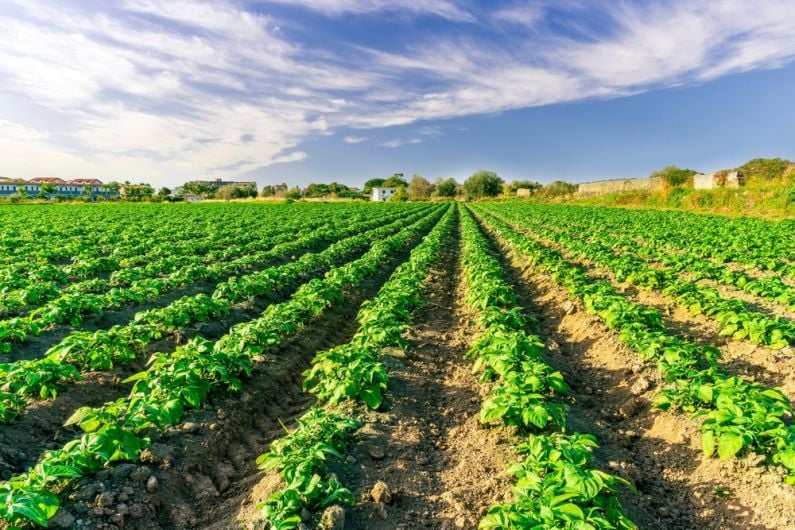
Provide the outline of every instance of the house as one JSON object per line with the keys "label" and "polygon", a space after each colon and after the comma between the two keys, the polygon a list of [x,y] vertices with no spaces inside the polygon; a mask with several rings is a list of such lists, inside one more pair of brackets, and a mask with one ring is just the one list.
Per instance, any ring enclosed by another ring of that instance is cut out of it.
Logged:
{"label": "house", "polygon": [[516,192],[516,196],[519,197],[530,197],[531,195],[531,190],[528,188],[518,188]]}
{"label": "house", "polygon": [[373,187],[372,190],[372,195],[371,199],[373,202],[388,201],[396,192],[398,188],[392,187]]}
{"label": "house", "polygon": [[199,195],[187,193],[184,196],[185,201],[190,202],[200,202],[204,199]]}
{"label": "house", "polygon": [[29,180],[0,178],[0,197],[8,197],[14,195],[26,195],[30,197],[37,197],[41,194],[43,186],[49,186],[46,190],[47,198],[51,199],[58,196],[69,198],[87,197],[93,200],[99,197],[109,198],[118,197],[117,193],[106,188],[102,181],[95,179],[73,179],[68,181],[55,177],[35,177]]}

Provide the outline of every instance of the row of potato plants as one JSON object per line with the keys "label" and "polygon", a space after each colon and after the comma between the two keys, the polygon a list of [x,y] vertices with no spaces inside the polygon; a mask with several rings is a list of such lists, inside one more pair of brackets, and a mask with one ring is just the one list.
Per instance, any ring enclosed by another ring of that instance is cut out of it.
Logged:
{"label": "row of potato plants", "polygon": [[[780,349],[795,343],[795,322],[779,317],[772,318],[762,313],[748,309],[744,302],[738,299],[723,297],[718,290],[681,277],[675,270],[654,267],[634,254],[638,245],[633,246],[626,252],[617,252],[611,237],[603,235],[589,238],[575,229],[564,228],[562,223],[553,228],[521,215],[521,209],[510,209],[509,218],[520,219],[531,228],[534,233],[563,247],[575,257],[589,260],[610,270],[618,282],[628,282],[650,290],[658,291],[673,298],[680,306],[686,309],[693,315],[703,314],[716,319],[720,334],[736,340],[748,340],[753,343],[764,345],[772,349]],[[670,259],[676,261],[682,257],[674,254]],[[604,243],[599,239],[607,239]]]}
{"label": "row of potato plants", "polygon": [[[73,208],[60,208],[55,211],[57,218],[46,224],[46,231],[38,216],[45,218],[53,211],[34,210],[37,218],[32,218],[30,209],[19,209],[12,222],[3,225],[14,231],[0,240],[0,246],[12,244],[2,256],[6,263],[0,267],[0,292],[7,292],[11,289],[34,285],[43,281],[53,281],[64,284],[77,279],[83,279],[102,272],[111,272],[120,268],[143,264],[160,257],[178,252],[184,248],[186,253],[190,253],[193,244],[228,234],[246,234],[246,228],[258,230],[261,223],[224,223],[217,216],[209,215],[204,220],[191,216],[179,230],[174,229],[176,219],[171,214],[154,218],[145,211],[136,211],[136,224],[119,217],[102,215],[97,210]],[[74,218],[73,213],[93,211],[99,219]],[[80,224],[75,231],[64,233],[64,227]],[[214,225],[224,225],[225,230],[218,230]],[[63,264],[51,261],[68,261]],[[112,213],[106,209],[104,213]]]}
{"label": "row of potato plants", "polygon": [[344,302],[346,290],[357,287],[365,278],[373,276],[383,264],[405,249],[413,246],[440,219],[441,211],[437,208],[434,213],[390,236],[374,242],[369,250],[358,259],[328,271],[323,279],[315,278],[302,285],[288,301],[268,306],[260,318],[233,326],[228,333],[214,343],[201,337],[194,338],[171,354],[157,353],[151,357],[146,370],[128,378],[125,382],[134,384],[129,396],[98,407],[81,407],[65,424],[80,427],[84,434],[56,450],[48,450],[34,467],[0,485],[0,515],[14,525],[30,522],[44,527],[60,508],[59,492],[63,491],[78,478],[89,475],[106,466],[125,461],[138,461],[141,453],[149,444],[148,431],[177,424],[189,409],[199,409],[212,392],[240,391],[243,377],[251,375],[253,363],[267,351],[272,351],[328,308]]}
{"label": "row of potato plants", "polygon": [[482,332],[466,355],[475,359],[472,373],[480,373],[481,382],[491,382],[490,397],[482,403],[481,421],[486,424],[496,421],[515,428],[522,441],[515,448],[522,459],[507,470],[516,480],[513,502],[493,505],[479,523],[481,529],[569,528],[586,529],[632,529],[637,527],[624,512],[617,495],[621,485],[635,491],[627,481],[594,468],[591,464],[592,450],[597,447],[595,436],[566,432],[566,406],[563,400],[570,390],[562,375],[547,364],[543,356],[545,345],[541,338],[525,331],[533,322],[517,303],[513,288],[504,279],[505,273],[470,212],[466,209],[462,221],[463,256],[462,264],[466,289],[466,303],[476,314],[477,323]]}
{"label": "row of potato plants", "polygon": [[304,389],[316,395],[319,403],[298,419],[296,428],[271,444],[268,452],[258,458],[257,463],[264,471],[279,470],[285,486],[260,505],[264,517],[274,530],[294,529],[303,522],[305,512],[316,512],[334,504],[353,506],[356,497],[341,484],[329,461],[331,457],[342,461],[344,451],[350,441],[350,434],[362,425],[359,420],[332,410],[336,405],[349,400],[363,403],[374,411],[381,406],[388,384],[388,371],[380,359],[384,348],[391,346],[406,347],[403,336],[409,325],[411,312],[421,304],[421,291],[431,265],[438,260],[445,239],[449,237],[455,214],[454,208],[448,207],[446,214],[420,244],[411,251],[409,258],[396,269],[374,298],[363,303],[357,315],[358,330],[349,342],[318,353],[305,373]]}
{"label": "row of potato plants", "polygon": [[[0,293],[52,281],[63,284],[119,269],[146,265],[152,261],[171,255],[190,255],[202,252],[202,242],[218,241],[222,247],[208,252],[208,256],[217,255],[216,261],[257,243],[260,238],[269,238],[289,225],[306,229],[320,227],[326,218],[344,218],[345,214],[362,219],[375,211],[362,205],[335,205],[319,204],[293,205],[284,208],[272,205],[207,204],[203,205],[115,205],[103,208],[95,205],[42,209],[11,206],[0,212],[4,230],[0,237],[0,247],[6,250],[0,254]],[[392,205],[392,210],[409,210],[417,206]],[[136,218],[136,223],[130,223],[129,218]]]}
{"label": "row of potato plants", "polygon": [[[17,274],[14,278],[14,289],[10,290],[0,286],[0,314],[42,304],[63,295],[90,293],[101,293],[115,287],[131,285],[142,280],[171,275],[168,279],[178,288],[181,277],[185,282],[216,279],[223,271],[213,264],[221,264],[243,256],[247,256],[268,250],[275,245],[290,241],[312,229],[338,224],[342,221],[352,222],[365,219],[362,214],[351,216],[347,211],[339,210],[321,220],[308,221],[302,216],[286,216],[282,218],[266,217],[257,223],[212,235],[197,236],[163,245],[156,239],[150,240],[151,248],[145,253],[136,255],[134,260],[126,259],[121,255],[103,256],[94,260],[104,260],[105,267],[90,272],[111,272],[106,281],[95,278],[69,283],[76,276],[72,273],[73,264],[59,267],[46,263],[42,266],[58,272],[58,277],[41,277],[41,271],[28,271],[27,275]],[[164,293],[168,290],[164,286],[159,290]]]}
{"label": "row of potato plants", "polygon": [[[239,263],[222,262],[208,266],[200,265],[200,258],[188,258],[194,262],[191,266],[187,264],[164,277],[148,278],[134,281],[130,287],[119,288],[113,287],[105,290],[109,285],[108,281],[95,279],[88,283],[104,293],[95,294],[90,291],[66,292],[57,298],[33,310],[27,317],[17,317],[0,321],[0,353],[11,353],[13,343],[25,341],[29,336],[37,336],[48,326],[54,324],[67,324],[78,328],[86,314],[100,314],[109,309],[118,309],[129,304],[155,300],[166,293],[197,281],[217,279],[226,273],[228,267],[236,268]],[[313,236],[312,244],[320,244],[330,241],[325,238],[327,227],[320,227],[306,237]],[[273,249],[262,251],[259,255],[259,260],[275,258]],[[290,240],[280,246],[290,245]]]}
{"label": "row of potato plants", "polygon": [[782,466],[787,473],[786,482],[795,485],[795,429],[792,403],[779,388],[771,388],[725,372],[717,363],[721,353],[717,348],[692,342],[670,333],[666,328],[658,311],[630,301],[608,282],[588,274],[583,268],[570,263],[557,251],[541,244],[486,209],[478,209],[486,217],[484,221],[503,237],[511,247],[541,271],[545,272],[582,302],[589,313],[599,316],[609,329],[617,329],[621,340],[647,360],[654,360],[667,385],[658,394],[654,404],[661,409],[676,409],[691,413],[700,423],[703,453],[708,457],[717,456],[724,459],[752,451],[765,456],[771,464]]}
{"label": "row of potato plants", "polygon": [[550,212],[571,210],[572,214],[589,221],[601,231],[636,234],[651,245],[664,248],[675,253],[687,253],[725,263],[736,263],[753,269],[774,271],[784,277],[795,278],[795,262],[792,257],[795,240],[795,220],[769,221],[753,217],[731,218],[719,215],[709,215],[684,212],[665,212],[653,210],[630,210],[618,208],[606,208],[551,206]]}
{"label": "row of potato plants", "polygon": [[[192,324],[226,316],[235,304],[256,297],[264,297],[300,284],[304,278],[322,273],[333,265],[364,251],[373,241],[394,233],[428,214],[426,210],[420,210],[410,216],[373,228],[390,217],[357,223],[337,229],[325,229],[322,238],[337,241],[322,252],[305,254],[295,261],[279,266],[275,266],[240,277],[233,277],[219,284],[211,297],[202,293],[177,299],[167,306],[138,313],[131,323],[93,332],[76,331],[48,350],[42,359],[0,364],[0,375],[4,383],[0,395],[0,422],[7,422],[15,418],[26,406],[29,399],[45,399],[57,397],[59,383],[78,380],[82,372],[112,369],[116,365],[132,362],[151,342],[181,330]],[[312,232],[303,238],[275,247],[272,252],[271,257],[308,250],[317,242],[317,234]]]}
{"label": "row of potato plants", "polygon": [[759,277],[704,257],[685,251],[674,252],[646,239],[647,228],[642,226],[632,226],[626,223],[616,227],[606,227],[601,223],[601,219],[586,215],[580,210],[561,208],[544,208],[524,207],[521,211],[523,217],[532,218],[535,222],[571,232],[575,230],[580,234],[588,234],[588,238],[637,255],[649,261],[659,263],[678,273],[688,274],[695,281],[706,279],[737,288],[750,294],[764,298],[795,310],[795,287],[788,285],[777,275]]}

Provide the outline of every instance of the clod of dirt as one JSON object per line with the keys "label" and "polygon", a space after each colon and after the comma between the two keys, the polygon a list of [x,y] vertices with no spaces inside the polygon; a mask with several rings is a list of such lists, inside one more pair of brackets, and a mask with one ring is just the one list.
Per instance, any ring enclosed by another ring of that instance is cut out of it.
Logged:
{"label": "clod of dirt", "polygon": [[150,493],[154,493],[158,488],[158,481],[156,477],[154,476],[150,476],[146,483],[146,490]]}
{"label": "clod of dirt", "polygon": [[101,494],[97,497],[96,502],[97,506],[106,507],[111,506],[114,502],[114,496],[111,492],[106,492]]}
{"label": "clod of dirt", "polygon": [[385,457],[385,453],[384,449],[374,444],[367,445],[367,451],[370,457],[375,460],[380,460]]}
{"label": "clod of dirt", "polygon": [[379,480],[374,486],[371,492],[371,496],[373,500],[377,503],[390,504],[393,499],[393,493],[388,485],[384,482]]}
{"label": "clod of dirt", "polygon": [[72,528],[75,521],[75,517],[70,513],[64,510],[59,510],[53,518],[49,520],[48,527],[51,528]]}
{"label": "clod of dirt", "polygon": [[130,477],[133,481],[143,482],[147,480],[151,475],[151,470],[145,466],[141,466],[131,472]]}
{"label": "clod of dirt", "polygon": [[343,530],[345,525],[345,512],[342,507],[335,505],[327,508],[322,514],[320,522],[320,527],[324,530]]}
{"label": "clod of dirt", "polygon": [[647,391],[651,386],[651,382],[644,377],[640,377],[631,387],[630,390],[631,394],[637,396]]}
{"label": "clod of dirt", "polygon": [[375,506],[375,512],[378,517],[383,520],[385,520],[388,518],[388,514],[384,503],[375,503],[374,508]]}

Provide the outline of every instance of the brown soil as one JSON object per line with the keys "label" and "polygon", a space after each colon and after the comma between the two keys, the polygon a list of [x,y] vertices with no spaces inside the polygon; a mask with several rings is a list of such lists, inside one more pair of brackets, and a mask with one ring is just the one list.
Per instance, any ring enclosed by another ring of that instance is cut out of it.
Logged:
{"label": "brown soil", "polygon": [[[407,335],[410,345],[404,352],[393,348],[385,358],[390,374],[390,403],[387,412],[368,413],[366,426],[359,432],[360,440],[355,446],[344,483],[350,484],[359,501],[346,518],[346,529],[474,528],[489,506],[509,495],[511,484],[504,470],[515,459],[511,449],[516,440],[506,428],[486,427],[479,422],[480,404],[488,389],[471,374],[471,361],[463,358],[477,332],[472,326],[471,317],[463,308],[457,245],[451,244],[438,268],[432,271],[425,296],[426,304],[413,315],[414,326]],[[370,493],[377,481],[385,481],[395,498],[385,506],[375,502]]]}
{"label": "brown soil", "polygon": [[569,300],[568,293],[545,276],[529,267],[521,257],[511,254],[513,269],[525,281],[517,283],[520,300],[536,314],[540,322],[540,334],[547,344],[551,362],[562,371],[572,388],[573,402],[569,414],[569,426],[572,431],[592,433],[597,436],[601,446],[595,456],[595,465],[628,479],[638,487],[639,494],[624,491],[620,497],[629,516],[643,529],[772,529],[795,528],[795,491],[783,484],[781,470],[761,466],[759,458],[754,456],[727,461],[703,458],[700,448],[700,435],[696,423],[684,416],[651,408],[655,390],[662,384],[653,365],[645,364],[619,340],[616,333],[607,329],[597,317],[585,314],[580,303]]}

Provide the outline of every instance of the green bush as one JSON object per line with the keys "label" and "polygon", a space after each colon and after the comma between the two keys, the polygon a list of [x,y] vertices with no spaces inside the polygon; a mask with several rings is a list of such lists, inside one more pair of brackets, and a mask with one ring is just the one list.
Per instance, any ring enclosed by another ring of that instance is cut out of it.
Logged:
{"label": "green bush", "polygon": [[664,168],[651,174],[651,178],[661,177],[664,183],[669,187],[678,187],[691,182],[693,175],[697,173],[695,170],[689,169],[681,169],[672,165]]}
{"label": "green bush", "polygon": [[737,169],[742,172],[746,179],[774,180],[782,178],[793,162],[785,159],[777,158],[756,158],[745,163]]}

